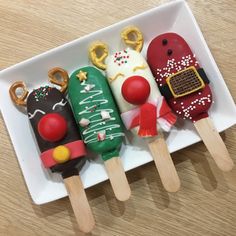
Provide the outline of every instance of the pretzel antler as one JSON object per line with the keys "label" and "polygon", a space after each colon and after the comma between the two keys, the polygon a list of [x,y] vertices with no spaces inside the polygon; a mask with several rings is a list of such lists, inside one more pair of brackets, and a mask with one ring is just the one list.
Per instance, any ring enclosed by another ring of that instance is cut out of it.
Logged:
{"label": "pretzel antler", "polygon": [[[13,83],[10,88],[9,91],[10,96],[12,100],[16,105],[21,106],[26,106],[26,100],[29,92],[28,91],[24,82],[22,81],[18,81],[14,83]],[[16,91],[19,87],[20,88],[23,90],[21,95],[19,97],[16,93]]]}
{"label": "pretzel antler", "polygon": [[[48,73],[49,79],[50,82],[57,85],[61,87],[60,91],[63,93],[67,90],[68,84],[69,79],[68,74],[64,69],[57,67],[50,69]],[[63,80],[61,82],[56,76],[56,74],[60,74]]]}
{"label": "pretzel antler", "polygon": [[89,48],[89,55],[90,59],[94,65],[101,69],[105,70],[106,68],[106,64],[104,62],[109,53],[108,52],[108,47],[105,43],[98,41],[93,43],[92,43]]}
{"label": "pretzel antler", "polygon": [[121,33],[121,38],[124,40],[125,44],[129,46],[135,50],[139,52],[142,50],[143,44],[143,40],[144,42],[143,36],[141,32],[137,27],[133,26],[129,26],[125,28],[124,28]]}

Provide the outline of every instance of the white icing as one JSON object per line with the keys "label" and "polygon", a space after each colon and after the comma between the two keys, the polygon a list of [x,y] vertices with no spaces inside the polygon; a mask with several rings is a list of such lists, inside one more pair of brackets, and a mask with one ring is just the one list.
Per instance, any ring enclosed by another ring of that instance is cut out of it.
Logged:
{"label": "white icing", "polygon": [[87,92],[94,88],[95,85],[93,85],[89,84],[85,86],[85,91]]}
{"label": "white icing", "polygon": [[32,113],[34,114],[28,113],[29,117],[29,119],[35,118],[33,117],[38,113],[45,114],[45,112],[39,109],[37,109]]}
{"label": "white icing", "polygon": [[[67,103],[68,102],[63,100],[65,99],[62,99],[61,101],[53,105],[52,110],[55,110],[56,106],[65,106]],[[62,102],[64,101],[64,103]]]}
{"label": "white icing", "polygon": [[[100,90],[92,89],[88,91],[84,90],[81,90],[80,93],[85,93],[89,94],[87,98],[84,99],[79,102],[79,105],[83,105],[88,104],[91,106],[85,106],[85,109],[79,113],[80,116],[84,114],[92,114],[87,118],[90,122],[90,124],[82,133],[85,138],[84,137],[84,142],[87,143],[93,143],[98,141],[98,133],[101,133],[101,131],[106,132],[106,130],[114,130],[118,128],[120,128],[120,124],[109,124],[109,121],[113,121],[117,119],[110,114],[114,113],[113,109],[106,108],[108,109],[102,109],[101,106],[103,104],[107,104],[108,100],[104,98],[95,98],[104,93]],[[120,132],[114,132],[114,133],[106,135],[104,139],[112,139],[116,137],[124,136],[124,133]],[[101,116],[101,111],[108,113],[111,117],[107,122],[107,124]],[[88,85],[85,80],[80,84],[85,87]],[[100,108],[95,108],[93,107],[98,104]],[[91,110],[94,109],[93,113]],[[94,85],[93,88],[95,87]]]}

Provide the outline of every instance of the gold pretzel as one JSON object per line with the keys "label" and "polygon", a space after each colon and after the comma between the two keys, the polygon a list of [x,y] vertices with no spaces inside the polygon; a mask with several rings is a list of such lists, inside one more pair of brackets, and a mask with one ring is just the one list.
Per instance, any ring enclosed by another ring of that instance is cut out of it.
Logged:
{"label": "gold pretzel", "polygon": [[121,33],[121,38],[124,40],[125,44],[129,46],[135,50],[139,52],[142,50],[143,44],[143,40],[144,42],[143,36],[141,32],[137,27],[133,26],[129,26],[125,28],[124,28]]}
{"label": "gold pretzel", "polygon": [[[68,82],[69,80],[68,73],[63,69],[58,67],[54,67],[56,68],[52,68],[48,73],[49,79],[50,82],[57,85],[61,87],[60,91],[63,93],[65,92],[68,86]],[[62,81],[59,81],[55,75],[57,74],[60,74],[63,79]]]}
{"label": "gold pretzel", "polygon": [[[105,43],[98,41],[93,43],[92,43],[89,48],[89,55],[90,59],[94,65],[101,69],[105,70],[106,69],[106,65],[104,61],[108,55],[108,47]],[[101,53],[101,55],[97,55],[100,53]]]}
{"label": "gold pretzel", "polygon": [[[26,106],[26,99],[28,95],[29,92],[28,91],[24,82],[22,81],[18,81],[14,83],[13,83],[10,88],[9,91],[10,96],[12,100],[16,105],[21,106]],[[19,88],[23,89],[23,91],[21,95],[22,96],[18,96],[16,93],[16,90]]]}

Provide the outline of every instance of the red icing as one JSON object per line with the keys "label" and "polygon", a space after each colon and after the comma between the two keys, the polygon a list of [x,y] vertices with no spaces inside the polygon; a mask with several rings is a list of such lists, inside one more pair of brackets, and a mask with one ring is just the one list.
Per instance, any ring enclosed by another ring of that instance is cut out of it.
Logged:
{"label": "red icing", "polygon": [[144,103],[148,99],[150,92],[150,86],[147,80],[141,76],[132,76],[125,80],[125,81],[122,86],[121,92],[125,100],[130,103],[136,105],[140,105]]}
{"label": "red icing", "polygon": [[143,137],[148,136],[153,136],[157,135],[157,127],[156,125],[157,121],[157,117],[156,106],[150,103],[146,103],[140,107],[140,127],[138,133],[138,135]]}
{"label": "red icing", "polygon": [[65,135],[67,131],[67,123],[64,117],[56,113],[50,113],[45,115],[40,119],[40,120],[38,124],[38,131],[40,135],[44,140],[52,142],[58,141],[62,139]]}
{"label": "red icing", "polygon": [[[83,142],[84,141],[78,140],[70,143],[64,144],[63,145],[70,149],[70,160],[82,157],[86,155],[86,151],[85,146]],[[58,164],[53,158],[52,154],[54,149],[51,149],[46,151],[40,154],[43,165],[47,168],[50,168]]]}
{"label": "red icing", "polygon": [[[170,75],[186,68],[190,66],[195,66],[196,69],[199,69],[199,65],[195,57],[190,48],[184,39],[180,36],[174,33],[167,33],[159,36],[153,39],[148,48],[147,55],[147,60],[155,78],[158,85],[161,87],[166,84],[166,80]],[[191,94],[177,99],[171,98],[168,102],[171,108],[175,111],[177,115],[185,119],[189,119],[195,121],[204,118],[208,116],[207,112],[211,105],[212,101],[212,96],[211,91],[208,85],[206,84],[205,88],[200,91]],[[170,55],[166,52],[170,49],[172,50],[172,54]],[[167,39],[167,43],[163,43],[163,39]]]}

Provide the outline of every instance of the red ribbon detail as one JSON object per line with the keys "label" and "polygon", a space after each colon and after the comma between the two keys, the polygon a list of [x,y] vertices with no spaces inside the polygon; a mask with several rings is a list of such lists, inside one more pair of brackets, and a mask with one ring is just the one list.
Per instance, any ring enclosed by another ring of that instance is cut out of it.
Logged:
{"label": "red ribbon detail", "polygon": [[[76,159],[84,156],[87,154],[86,151],[84,143],[82,140],[79,140],[65,144],[62,145],[67,146],[65,147],[69,148],[71,154],[70,159]],[[54,159],[52,155],[54,148],[53,148],[44,152],[40,155],[42,163],[43,163],[44,167],[49,168],[58,164]]]}
{"label": "red ribbon detail", "polygon": [[150,103],[146,103],[142,105],[141,104],[140,111],[139,123],[140,127],[138,133],[138,135],[143,137],[148,136],[154,136],[158,134],[157,129],[157,113],[156,106]]}
{"label": "red ribbon detail", "polygon": [[121,117],[124,123],[125,127],[129,130],[134,128],[140,125],[139,129],[138,134],[143,137],[148,136],[154,136],[158,134],[157,127],[157,123],[164,130],[168,132],[170,130],[171,126],[173,126],[176,121],[177,117],[176,116],[171,110],[163,97],[161,96],[155,101],[149,101],[149,102],[130,110],[125,112],[121,114]]}

